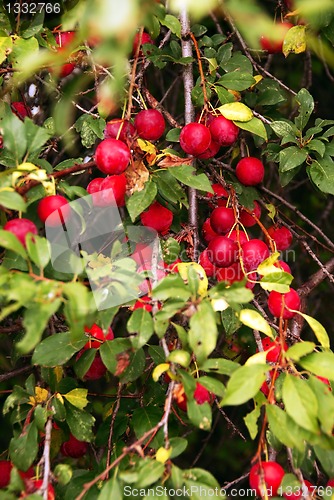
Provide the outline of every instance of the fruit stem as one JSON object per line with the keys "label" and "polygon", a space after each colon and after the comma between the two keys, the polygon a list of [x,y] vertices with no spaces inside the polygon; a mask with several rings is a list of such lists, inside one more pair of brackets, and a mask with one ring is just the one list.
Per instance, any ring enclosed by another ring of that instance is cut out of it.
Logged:
{"label": "fruit stem", "polygon": [[202,90],[203,92],[204,101],[204,105],[203,110],[208,111],[208,100],[206,88],[206,80],[204,75],[203,68],[201,60],[201,56],[196,38],[195,37],[192,32],[188,32],[193,42],[195,48],[197,59],[200,74]]}
{"label": "fruit stem", "polygon": [[134,60],[131,73],[129,89],[128,94],[128,105],[127,109],[126,118],[128,121],[131,118],[132,104],[133,93],[135,85],[135,80],[138,61],[141,48],[142,37],[144,29],[144,27],[141,27],[139,31],[138,45],[137,46],[134,58]]}

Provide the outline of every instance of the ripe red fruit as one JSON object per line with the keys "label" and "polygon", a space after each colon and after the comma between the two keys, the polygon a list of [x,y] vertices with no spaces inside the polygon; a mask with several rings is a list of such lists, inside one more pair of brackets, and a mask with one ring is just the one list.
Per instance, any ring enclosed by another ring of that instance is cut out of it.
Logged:
{"label": "ripe red fruit", "polygon": [[207,218],[203,224],[202,229],[202,233],[205,240],[208,243],[218,236],[220,236],[212,229],[211,225],[210,218],[211,217]]}
{"label": "ripe red fruit", "polygon": [[71,209],[68,200],[64,197],[60,195],[52,195],[44,198],[40,201],[37,207],[37,212],[38,216],[43,223],[47,221],[47,225],[52,227],[56,227],[61,225],[65,223],[68,219],[70,215]]}
{"label": "ripe red fruit", "polygon": [[[290,319],[295,316],[296,313],[288,310],[289,309],[295,310],[299,310],[301,304],[300,299],[298,293],[293,289],[291,287],[289,292],[284,294],[275,291],[271,291],[268,298],[268,306],[269,310],[273,316],[278,317],[282,316],[283,319]],[[284,297],[284,308],[282,313],[283,299]]]}
{"label": "ripe red fruit", "polygon": [[183,127],[181,131],[180,138],[180,145],[184,152],[190,155],[197,156],[205,152],[210,145],[211,141],[211,135],[209,130],[206,126],[196,122],[191,122]]}
{"label": "ripe red fruit", "polygon": [[151,303],[152,302],[152,298],[147,295],[146,296],[142,296],[141,298],[137,300],[132,308],[132,310],[141,309],[143,309],[147,311],[148,312],[152,312],[153,306]]}
{"label": "ripe red fruit", "polygon": [[272,226],[267,229],[269,235],[275,242],[277,250],[283,251],[290,247],[291,243],[292,243],[293,237],[291,232],[288,228],[284,227],[285,226],[279,227]]}
{"label": "ripe red fruit", "polygon": [[[289,500],[299,500],[303,498],[305,498],[305,494],[303,493],[303,489],[301,483],[297,488],[293,488],[293,492],[289,494],[290,493],[283,493],[284,498],[288,499]],[[315,491],[316,487],[309,481],[304,479],[306,490],[310,495]]]}
{"label": "ripe red fruit", "polygon": [[[95,356],[91,365],[88,370],[85,374],[83,378],[85,380],[98,380],[102,378],[105,374],[107,370],[107,369],[103,363],[99,353],[96,348],[95,350],[96,352]],[[86,350],[85,347],[79,351],[76,357],[77,362],[87,349]]]}
{"label": "ripe red fruit", "polygon": [[[226,206],[226,201],[229,196],[229,194],[226,190],[221,184],[217,183],[211,185],[212,188],[214,192],[214,194],[211,193],[207,193],[207,197],[212,198],[214,197],[216,202],[218,206]],[[209,205],[212,208],[214,208],[214,204],[210,202]]]}
{"label": "ripe red fruit", "polygon": [[208,256],[208,249],[205,249],[199,256],[199,264],[202,266],[206,273],[207,277],[214,277],[216,272],[216,268],[215,267],[211,262]]}
{"label": "ripe red fruit", "polygon": [[197,154],[197,158],[205,160],[208,159],[215,157],[215,156],[218,152],[220,149],[220,145],[216,142],[212,140],[211,141],[209,147],[202,153],[198,155]]}
{"label": "ripe red fruit", "polygon": [[88,447],[88,443],[86,442],[80,441],[77,439],[71,434],[70,435],[69,440],[63,443],[62,442],[61,448],[60,450],[63,455],[73,458],[79,458],[83,456],[87,453]]}
{"label": "ripe red fruit", "polygon": [[251,227],[255,225],[256,223],[256,219],[254,218],[252,214],[253,214],[259,219],[261,216],[261,208],[258,202],[254,200],[253,207],[253,208],[250,215],[245,209],[241,209],[239,219],[241,224],[246,227]]}
{"label": "ripe red fruit", "polygon": [[141,110],[136,116],[134,121],[134,125],[137,131],[139,136],[143,139],[151,141],[155,141],[159,139],[163,134],[165,129],[165,121],[160,111],[156,109],[149,109],[145,110]]}
{"label": "ripe red fruit", "polygon": [[280,269],[284,272],[291,274],[292,274],[291,269],[287,263],[279,260],[280,261],[275,262],[274,265],[276,267]]}
{"label": "ripe red fruit", "polygon": [[270,389],[270,385],[278,378],[279,372],[274,369],[272,369],[271,371],[270,369],[269,375],[270,381],[264,381],[260,389],[260,390],[266,397],[269,395]]}
{"label": "ripe red fruit", "polygon": [[12,461],[5,460],[1,460],[0,463],[0,488],[4,488],[10,483],[10,479],[11,471],[13,466],[11,462]]}
{"label": "ripe red fruit", "polygon": [[3,227],[3,229],[10,232],[15,235],[25,248],[26,246],[26,238],[28,234],[38,235],[38,231],[36,225],[28,219],[22,218],[20,219],[13,219],[7,222]]}
{"label": "ripe red fruit", "polygon": [[[59,46],[57,49],[57,52],[61,52],[65,50],[73,41],[75,37],[76,33],[73,31],[70,31],[66,32],[59,32],[55,34],[55,38],[56,42]],[[60,77],[65,77],[72,73],[76,66],[72,63],[65,63],[61,68],[60,73]]]}
{"label": "ripe red fruit", "polygon": [[[213,396],[203,385],[196,381],[196,386],[195,390],[193,394],[195,402],[199,405],[203,405],[207,401],[210,405],[213,401]],[[178,388],[175,394],[176,402],[178,406],[182,411],[187,412],[187,397],[182,386]]]}
{"label": "ripe red fruit", "polygon": [[[235,282],[241,281],[247,277],[244,273],[242,269],[239,261],[227,267],[223,268],[219,268],[216,273],[216,278],[218,282],[222,281],[230,285]],[[246,287],[250,289],[254,288],[256,279],[256,273],[251,273],[248,278],[253,281],[247,281]]]}
{"label": "ripe red fruit", "polygon": [[[26,491],[21,493],[20,499],[21,498],[25,498],[36,492],[41,488],[43,484],[43,479],[38,479],[40,480],[29,481],[26,486]],[[55,500],[55,491],[52,485],[48,483],[47,494],[47,500]]]}
{"label": "ripe red fruit", "polygon": [[221,146],[229,146],[233,144],[236,140],[239,134],[239,129],[232,121],[227,119],[223,116],[217,116],[210,122],[209,128],[213,141],[217,142]]}
{"label": "ripe red fruit", "polygon": [[217,233],[221,235],[225,234],[231,229],[235,222],[235,217],[233,209],[224,207],[219,207],[214,209],[211,215],[210,220],[211,226],[213,230]]}
{"label": "ripe red fruit", "polygon": [[254,157],[244,157],[237,164],[235,173],[237,178],[243,185],[248,186],[254,186],[262,182],[264,177],[265,172],[263,163],[258,159]]}
{"label": "ripe red fruit", "polygon": [[[149,34],[145,32],[142,33],[142,34],[140,46],[144,45],[145,44],[150,44],[154,45],[154,42]],[[133,43],[133,52],[134,56],[136,54],[140,39],[140,34],[138,33],[136,33]],[[143,56],[143,53],[140,49],[139,54],[139,56]]]}
{"label": "ripe red fruit", "polygon": [[130,161],[131,157],[131,153],[128,147],[125,143],[120,140],[112,139],[104,139],[97,147],[95,152],[95,156],[94,158],[98,169],[104,173],[112,175],[116,174],[120,174],[124,172],[128,165]]}
{"label": "ripe red fruit", "polygon": [[[262,340],[263,351],[268,351],[266,357],[267,362],[271,362],[275,363],[279,358],[281,350],[281,345],[278,341],[274,340],[271,340],[271,339],[267,337]],[[288,345],[284,342],[283,349],[285,352],[288,348]]]}
{"label": "ripe red fruit", "polygon": [[156,230],[159,234],[163,235],[167,234],[173,221],[173,213],[167,208],[163,206],[159,203],[156,200],[148,209],[140,215],[141,222],[144,226],[152,228]]}
{"label": "ripe red fruit", "polygon": [[271,54],[281,53],[282,51],[284,39],[287,33],[294,25],[290,23],[286,22],[282,23],[283,22],[279,22],[275,24],[275,29],[272,33],[263,35],[261,36],[260,41],[261,48]]}
{"label": "ripe red fruit", "polygon": [[220,267],[227,267],[233,264],[237,260],[238,256],[238,247],[236,243],[232,240],[224,236],[218,236],[209,243],[208,248],[208,255],[209,259],[215,266]]}
{"label": "ripe red fruit", "polygon": [[330,487],[334,487],[334,478],[330,479],[329,479],[326,485],[326,486]]}
{"label": "ripe red fruit", "polygon": [[136,132],[136,130],[132,123],[127,120],[119,118],[115,118],[106,123],[106,127],[104,131],[104,138],[107,139],[111,138],[120,140],[124,142],[128,140],[133,138]]}
{"label": "ripe red fruit", "polygon": [[19,102],[14,102],[11,104],[11,108],[13,112],[19,118],[23,121],[25,117],[27,117],[31,116],[31,113],[28,107],[22,102],[18,101]]}
{"label": "ripe red fruit", "polygon": [[261,465],[258,463],[252,466],[249,476],[249,483],[251,488],[255,490],[257,495],[262,498],[266,495],[263,494],[267,491],[269,496],[276,496],[281,483],[283,478],[285,474],[284,470],[277,462],[269,461],[267,462],[262,462]]}
{"label": "ripe red fruit", "polygon": [[92,195],[93,205],[98,207],[113,206],[125,206],[125,197],[127,184],[127,180],[124,174],[120,174],[118,175],[112,175],[105,178],[97,178],[91,181],[87,187],[87,192]]}
{"label": "ripe red fruit", "polygon": [[110,326],[106,334],[105,335],[101,327],[94,323],[91,328],[85,327],[84,329],[85,333],[87,333],[92,337],[96,339],[97,340],[89,340],[85,345],[83,349],[85,350],[91,348],[99,348],[101,344],[107,340],[112,340],[114,339],[114,335],[113,331]]}
{"label": "ripe red fruit", "polygon": [[242,245],[248,241],[249,241],[245,232],[241,230],[240,229],[237,233],[237,230],[233,230],[226,236],[237,243],[239,240],[240,245]]}
{"label": "ripe red fruit", "polygon": [[269,257],[270,253],[267,245],[262,241],[257,239],[253,239],[248,241],[242,245],[242,251],[241,255],[245,269],[247,272],[251,271],[256,270],[259,264],[263,261]]}

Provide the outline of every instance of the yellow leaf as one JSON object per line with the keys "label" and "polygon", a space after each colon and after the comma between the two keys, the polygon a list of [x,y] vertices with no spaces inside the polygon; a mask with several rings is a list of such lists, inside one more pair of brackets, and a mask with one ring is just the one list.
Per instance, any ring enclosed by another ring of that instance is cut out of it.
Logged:
{"label": "yellow leaf", "polygon": [[74,406],[80,409],[83,409],[88,403],[87,396],[88,390],[86,389],[75,389],[63,395],[65,399],[71,403]]}
{"label": "yellow leaf", "polygon": [[59,383],[61,380],[63,376],[63,370],[61,366],[56,366],[53,371],[54,371],[55,377],[56,377],[56,381]]}
{"label": "yellow leaf", "polygon": [[282,270],[273,265],[278,261],[280,254],[279,252],[275,252],[272,254],[266,259],[261,263],[259,265],[257,269],[258,273],[263,276],[265,276],[272,273],[278,272],[282,272]]}
{"label": "yellow leaf", "polygon": [[253,117],[253,111],[244,104],[240,102],[234,102],[232,103],[227,103],[219,107],[218,109],[225,118],[229,120],[233,120],[242,122],[246,122],[250,121]]}
{"label": "yellow leaf", "polygon": [[150,142],[142,139],[137,139],[138,146],[139,146],[141,150],[150,154],[154,154],[155,155],[157,150],[156,149],[154,145]]}
{"label": "yellow leaf", "polygon": [[163,447],[160,447],[157,451],[156,456],[156,460],[161,463],[165,463],[170,457],[172,452],[172,448],[167,449]]}
{"label": "yellow leaf", "polygon": [[299,54],[300,53],[305,52],[306,48],[306,37],[305,26],[301,25],[298,25],[291,28],[287,33],[284,39],[283,44],[283,48],[282,50],[285,57],[287,57],[291,53]]}
{"label": "yellow leaf", "polygon": [[200,296],[204,296],[206,294],[208,287],[208,279],[205,272],[204,268],[200,264],[193,262],[187,263],[178,263],[178,271],[183,280],[187,283],[188,277],[188,270],[191,269],[196,272],[199,278],[198,293]]}
{"label": "yellow leaf", "polygon": [[29,162],[25,162],[21,164],[17,167],[18,170],[29,171],[38,170],[38,167],[35,165]]}
{"label": "yellow leaf", "polygon": [[0,37],[0,64],[5,60],[12,49],[12,38],[10,37]]}
{"label": "yellow leaf", "polygon": [[152,375],[153,380],[156,382],[157,382],[161,375],[167,371],[168,369],[169,371],[170,364],[168,363],[161,363],[154,368]]}
{"label": "yellow leaf", "polygon": [[261,81],[262,81],[263,77],[264,76],[259,75],[255,75],[254,77],[255,83],[249,88],[252,89]]}
{"label": "yellow leaf", "polygon": [[34,405],[43,403],[44,402],[48,399],[49,393],[46,389],[36,386],[35,389],[35,394],[34,398],[32,395],[29,399],[30,400],[30,404],[34,406]]}
{"label": "yellow leaf", "polygon": [[64,399],[60,393],[58,393],[57,392],[56,397],[62,404],[64,404]]}
{"label": "yellow leaf", "polygon": [[249,357],[245,363],[245,365],[252,365],[257,364],[262,365],[266,363],[266,360],[267,352],[261,351]]}
{"label": "yellow leaf", "polygon": [[263,318],[261,314],[256,311],[249,309],[244,309],[240,311],[239,318],[242,323],[247,326],[255,330],[257,330],[263,333],[269,337],[273,339],[273,334],[270,326],[267,321]]}

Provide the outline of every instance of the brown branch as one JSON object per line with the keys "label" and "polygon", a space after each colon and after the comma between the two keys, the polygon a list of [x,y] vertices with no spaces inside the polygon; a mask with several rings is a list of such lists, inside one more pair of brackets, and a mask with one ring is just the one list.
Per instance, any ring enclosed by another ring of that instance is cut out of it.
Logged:
{"label": "brown branch", "polygon": [[27,367],[22,367],[0,375],[0,383],[10,379],[17,376],[33,370],[33,367],[31,366],[25,366]]}
{"label": "brown branch", "polygon": [[181,128],[181,127],[178,123],[168,111],[161,105],[149,91],[146,87],[143,87],[142,90],[144,96],[148,102],[151,107],[154,108],[158,109],[165,117],[172,127],[176,128]]}
{"label": "brown branch", "polygon": [[[110,463],[112,444],[112,440],[114,428],[115,421],[120,407],[121,397],[122,384],[120,383],[118,384],[117,397],[115,407],[113,411],[111,420],[109,433],[108,442],[107,460],[106,465],[107,469],[109,467]],[[107,480],[109,476],[107,472]]]}
{"label": "brown branch", "polygon": [[320,269],[310,277],[308,281],[305,283],[297,290],[299,295],[304,298],[308,296],[313,290],[315,288],[327,278],[330,276],[332,282],[334,276],[331,274],[334,270],[334,256],[324,265],[322,264]]}

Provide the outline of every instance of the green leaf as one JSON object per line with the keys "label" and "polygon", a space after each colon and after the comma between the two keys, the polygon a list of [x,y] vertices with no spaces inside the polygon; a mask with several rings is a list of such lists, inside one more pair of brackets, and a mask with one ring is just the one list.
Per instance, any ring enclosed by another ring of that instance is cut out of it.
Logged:
{"label": "green leaf", "polygon": [[189,344],[193,351],[200,365],[211,353],[215,349],[218,335],[215,313],[209,301],[202,301],[197,307],[197,311],[192,316],[189,323],[190,327],[189,334]]}
{"label": "green leaf", "polygon": [[330,478],[334,476],[334,450],[325,450],[323,449],[319,446],[314,446],[313,448],[316,455],[319,461],[325,472]]}
{"label": "green leaf", "polygon": [[25,134],[25,130],[24,123],[9,109],[7,108],[5,116],[1,123],[3,130],[3,138],[5,146],[9,150],[16,165],[20,164],[26,151],[27,147],[27,140]]}
{"label": "green leaf", "polygon": [[266,372],[269,370],[267,365],[252,364],[247,366],[242,366],[235,371],[227,384],[225,396],[221,404],[223,406],[234,406],[243,404],[256,395],[266,378]]}
{"label": "green leaf", "polygon": [[26,118],[24,122],[24,126],[25,134],[27,141],[27,152],[29,155],[33,154],[37,152],[39,153],[42,147],[49,139],[51,135],[49,131],[46,128],[37,126],[30,118]]}
{"label": "green leaf", "polygon": [[317,339],[323,348],[328,349],[330,349],[330,341],[327,333],[324,327],[315,319],[314,318],[303,313],[299,313],[305,320],[313,331]]}
{"label": "green leaf", "polygon": [[181,38],[181,27],[180,22],[176,17],[169,14],[167,14],[163,20],[160,20],[160,23],[164,26],[165,26],[172,31],[171,32],[175,34],[178,38]]}
{"label": "green leaf", "polygon": [[157,192],[157,185],[151,181],[146,182],[143,190],[135,192],[126,202],[126,206],[132,221],[134,222],[137,217],[147,208],[148,208],[155,199]]}
{"label": "green leaf", "polygon": [[12,48],[12,38],[10,37],[2,37],[4,36],[0,37],[0,64],[2,64],[6,59],[8,55]]}
{"label": "green leaf", "polygon": [[268,140],[266,128],[261,120],[255,117],[252,118],[252,119],[246,122],[234,121],[234,124],[240,128],[260,137],[266,141]]}
{"label": "green leaf", "polygon": [[146,344],[153,334],[154,330],[153,324],[153,320],[151,314],[144,309],[141,308],[134,311],[130,317],[127,323],[127,329],[130,334],[133,334],[130,339],[134,348],[138,349]]}
{"label": "green leaf", "polygon": [[140,439],[145,433],[151,429],[156,426],[161,419],[162,415],[161,409],[160,409],[152,404],[151,406],[144,406],[141,408],[136,408],[133,413],[131,421],[131,424],[134,430],[137,439]]}
{"label": "green leaf", "polygon": [[157,481],[163,474],[165,469],[165,465],[157,461],[153,460],[149,458],[146,458],[143,465],[141,466],[136,483],[136,487],[139,489],[144,488],[151,485]]}
{"label": "green leaf", "polygon": [[23,38],[27,39],[41,32],[43,28],[44,17],[45,13],[44,9],[42,9],[40,13],[39,11],[36,15],[34,15],[31,22],[27,28],[23,30],[21,34]]}
{"label": "green leaf", "polygon": [[119,376],[122,383],[127,383],[136,380],[143,372],[145,364],[145,355],[143,349],[139,349],[134,352],[131,348],[131,342],[127,339],[118,338],[111,341],[104,342],[101,346],[99,351],[103,362],[109,371],[117,376]]}
{"label": "green leaf", "polygon": [[330,388],[322,381],[316,378],[317,377],[310,376],[308,380],[309,385],[316,397],[318,402],[318,418],[321,424],[321,428],[324,432],[330,436],[332,436],[332,431],[334,424],[334,398]]}
{"label": "green leaf", "polygon": [[167,132],[165,139],[170,142],[179,142],[180,132],[181,134],[181,129],[179,128],[174,128],[170,130]]}
{"label": "green leaf", "polygon": [[27,250],[29,257],[40,269],[44,269],[50,261],[51,254],[51,250],[49,241],[46,238],[35,235],[33,237],[27,238],[26,242]]}
{"label": "green leaf", "polygon": [[299,363],[304,369],[308,370],[316,375],[333,380],[334,380],[334,354],[331,352],[320,352],[318,353],[313,353],[303,357]]}
{"label": "green leaf", "polygon": [[63,397],[70,403],[77,408],[78,408],[82,410],[87,406],[88,402],[87,395],[89,390],[81,388],[77,388],[72,390],[65,394],[63,394]]}
{"label": "green leaf", "polygon": [[318,403],[315,395],[308,385],[306,381],[287,373],[283,383],[282,392],[282,396],[287,414],[299,425],[303,428],[316,434],[319,431],[317,419],[318,407]]}
{"label": "green leaf", "polygon": [[210,371],[214,373],[225,375],[231,375],[241,366],[237,363],[223,358],[212,358],[206,360],[201,364],[199,365],[201,370],[207,372],[205,371]]}
{"label": "green leaf", "polygon": [[290,122],[281,120],[283,121],[274,121],[270,123],[270,126],[278,137],[283,137],[290,134],[294,134],[295,133],[295,129],[294,125]]}
{"label": "green leaf", "polygon": [[50,302],[38,303],[30,304],[28,308],[24,310],[23,319],[23,325],[26,331],[24,337],[16,344],[16,348],[20,353],[25,354],[29,353],[40,341],[43,333],[51,316],[58,310],[61,304],[61,299],[58,298]]}
{"label": "green leaf", "polygon": [[166,199],[174,203],[182,203],[188,209],[188,202],[186,194],[184,189],[176,179],[172,176],[168,170],[162,170],[154,172],[154,177],[157,183],[158,189],[160,194]]}
{"label": "green leaf", "polygon": [[191,399],[187,398],[187,413],[188,417],[193,424],[200,429],[203,430],[209,431],[211,427],[212,421],[212,410],[210,405],[207,401],[203,404],[198,404],[193,398]]}
{"label": "green leaf", "polygon": [[9,447],[9,453],[11,460],[16,467],[20,470],[25,471],[30,467],[35,460],[39,449],[38,442],[38,432],[37,427],[35,422],[31,422],[33,423],[28,424],[22,433],[22,434],[13,437],[10,442]]}
{"label": "green leaf", "polygon": [[290,53],[300,54],[299,53],[305,52],[306,48],[306,27],[303,25],[296,25],[289,29],[284,39],[282,51],[286,58]]}
{"label": "green leaf", "polygon": [[66,413],[66,421],[69,427],[71,432],[79,441],[83,441],[90,442],[94,439],[93,428],[95,422],[95,418],[90,414],[85,411],[75,407],[67,401],[65,401]]}
{"label": "green leaf", "polygon": [[310,151],[315,151],[322,157],[325,155],[326,151],[326,147],[325,143],[320,140],[316,139],[312,139],[307,145],[307,149]]}
{"label": "green leaf", "polygon": [[195,171],[194,167],[187,165],[182,165],[177,167],[173,167],[169,169],[169,173],[174,177],[181,182],[186,185],[205,192],[209,192],[213,194],[213,191],[209,180],[207,176],[203,173],[198,175],[194,175]]}
{"label": "green leaf", "polygon": [[272,291],[276,291],[280,293],[288,293],[290,290],[290,285],[293,280],[293,276],[290,274],[285,272],[281,272],[277,269],[275,272],[267,274],[261,278],[260,283],[261,287],[265,290]]}
{"label": "green leaf", "polygon": [[71,282],[63,284],[63,294],[66,298],[64,309],[66,320],[69,325],[70,329],[71,338],[73,342],[81,339],[87,319],[88,315],[93,308],[95,309],[95,302],[93,305],[93,299],[92,294],[82,282]]}
{"label": "green leaf", "polygon": [[39,50],[39,45],[36,38],[32,37],[28,39],[18,37],[13,40],[13,46],[12,51],[8,59],[9,59],[15,69],[22,70],[26,69],[25,66],[27,64],[27,60],[31,59],[36,56]]}
{"label": "green leaf", "polygon": [[227,103],[219,107],[218,109],[221,113],[226,119],[241,122],[249,122],[253,117],[253,113],[251,109],[243,103],[239,102],[234,102],[232,103]]}
{"label": "green leaf", "polygon": [[227,73],[219,79],[218,83],[223,86],[230,90],[242,91],[247,89],[257,82],[250,73],[243,72],[239,70]]}
{"label": "green leaf", "polygon": [[242,309],[239,314],[239,320],[245,325],[252,329],[258,330],[271,338],[274,338],[271,328],[267,321],[263,317],[261,314],[254,310],[250,309]]}
{"label": "green leaf", "polygon": [[304,356],[313,352],[315,348],[315,344],[312,342],[305,341],[307,342],[299,342],[290,347],[286,352],[285,355],[287,358],[297,362],[298,361]]}
{"label": "green leaf", "polygon": [[188,441],[184,438],[178,437],[174,437],[170,439],[170,445],[172,449],[171,458],[170,456],[171,459],[175,458],[183,453],[183,451],[187,448],[188,444]]}
{"label": "green leaf", "polygon": [[304,450],[304,445],[299,438],[298,434],[294,433],[291,424],[290,426],[291,421],[287,413],[277,406],[275,405],[266,405],[266,412],[268,419],[270,430],[279,441],[286,446],[292,448],[296,448],[302,451]]}
{"label": "green leaf", "polygon": [[284,149],[280,152],[279,156],[280,168],[280,172],[286,172],[293,169],[298,166],[302,164],[307,159],[308,154],[306,150],[302,150],[295,146],[291,146]]}
{"label": "green leaf", "polygon": [[91,366],[94,360],[97,353],[96,349],[92,348],[93,349],[89,349],[85,350],[75,362],[74,369],[76,374],[79,378],[83,379],[86,374]]}
{"label": "green leaf", "polygon": [[23,197],[13,190],[0,190],[0,205],[9,209],[18,211],[25,212],[27,207]]}
{"label": "green leaf", "polygon": [[49,367],[53,367],[61,365],[65,363],[77,352],[84,346],[87,341],[86,336],[82,332],[82,337],[79,341],[72,342],[71,337],[69,332],[61,332],[63,333],[58,333],[44,339],[35,349],[32,359],[32,364],[34,364]]}
{"label": "green leaf", "polygon": [[313,98],[309,92],[304,88],[298,92],[296,96],[296,100],[299,105],[299,115],[295,119],[295,123],[298,129],[302,131],[307,124],[312,113],[314,108],[314,102]]}
{"label": "green leaf", "polygon": [[223,397],[225,393],[225,388],[224,384],[220,381],[212,377],[207,376],[203,376],[198,379],[197,380],[211,393],[220,397]]}
{"label": "green leaf", "polygon": [[308,170],[308,173],[312,181],[318,188],[322,192],[334,195],[334,162],[327,154],[324,158],[313,161]]}
{"label": "green leaf", "polygon": [[123,500],[123,492],[121,489],[120,484],[117,478],[115,477],[113,478],[108,480],[104,485],[98,497],[97,496],[97,500],[111,500],[109,499],[118,500]]}
{"label": "green leaf", "polygon": [[179,299],[183,299],[185,302],[190,297],[191,293],[189,289],[185,284],[181,277],[177,274],[171,274],[164,278],[153,290],[152,294],[154,299],[163,300],[170,298]]}
{"label": "green leaf", "polygon": [[245,425],[246,425],[250,435],[250,436],[253,441],[256,437],[258,433],[258,420],[260,416],[261,412],[261,410],[260,406],[257,406],[254,410],[247,414],[244,418]]}

